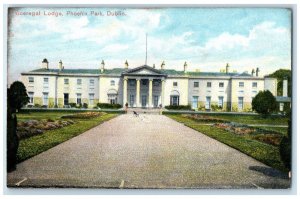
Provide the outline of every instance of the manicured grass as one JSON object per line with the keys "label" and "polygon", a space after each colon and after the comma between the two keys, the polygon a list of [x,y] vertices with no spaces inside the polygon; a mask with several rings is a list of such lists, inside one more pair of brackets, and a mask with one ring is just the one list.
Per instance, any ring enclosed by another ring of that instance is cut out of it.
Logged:
{"label": "manicured grass", "polygon": [[61,116],[71,114],[75,112],[69,111],[70,112],[50,111],[45,111],[41,112],[22,112],[17,114],[18,123],[19,121],[32,120],[37,120],[48,119],[57,120],[61,118]]}
{"label": "manicured grass", "polygon": [[[288,127],[278,127],[274,126],[270,127],[264,127],[258,126],[256,127],[264,130],[268,130],[275,131],[281,134],[286,135],[287,135]],[[252,126],[255,127],[257,126]]]}
{"label": "manicured grass", "polygon": [[[112,114],[108,113],[101,116],[86,120],[84,119],[73,119],[77,123],[59,129],[51,130],[47,131],[40,135],[34,136],[20,141],[18,150],[17,157],[18,162],[21,162],[53,147],[78,135],[98,125],[104,121],[106,121],[118,115],[119,114]],[[25,114],[18,114],[18,117],[22,119],[59,119],[63,115],[69,114],[65,112],[61,113],[59,112],[53,113],[46,113],[42,112],[42,113],[37,112],[33,113],[29,116]]]}
{"label": "manicured grass", "polygon": [[187,126],[196,130],[208,136],[213,138],[234,148],[272,167],[280,170],[285,172],[287,171],[280,159],[279,149],[278,147],[254,140],[246,136],[241,136],[213,126],[201,125],[195,121],[191,119],[182,117],[181,115],[169,115],[167,116],[179,122],[183,123]]}

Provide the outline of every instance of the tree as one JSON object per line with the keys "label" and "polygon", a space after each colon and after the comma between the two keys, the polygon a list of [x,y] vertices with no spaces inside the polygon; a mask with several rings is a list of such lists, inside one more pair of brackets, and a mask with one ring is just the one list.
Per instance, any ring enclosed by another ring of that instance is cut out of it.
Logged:
{"label": "tree", "polygon": [[28,97],[26,89],[23,83],[19,81],[15,81],[10,87],[8,95],[9,100],[10,98],[9,104],[13,110],[13,112],[19,110],[29,102],[29,97]]}
{"label": "tree", "polygon": [[284,69],[280,69],[276,71],[270,75],[268,76],[271,77],[276,78],[278,82],[277,90],[277,94],[278,96],[282,96],[283,92],[283,80],[286,79],[288,80],[288,96],[291,96],[292,87],[291,70]]}
{"label": "tree", "polygon": [[252,101],[252,109],[256,111],[256,112],[261,114],[264,116],[270,115],[269,114],[277,109],[277,103],[275,98],[271,92],[267,90],[265,91],[261,91],[256,95]]}

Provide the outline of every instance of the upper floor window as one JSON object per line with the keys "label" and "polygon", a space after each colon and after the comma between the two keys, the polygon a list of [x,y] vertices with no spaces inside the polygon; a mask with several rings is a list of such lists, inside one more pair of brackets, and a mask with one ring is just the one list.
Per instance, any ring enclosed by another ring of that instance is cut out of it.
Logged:
{"label": "upper floor window", "polygon": [[82,83],[82,79],[77,79],[77,85],[81,85]]}
{"label": "upper floor window", "polygon": [[129,83],[130,86],[134,86],[135,84],[135,80],[130,80]]}
{"label": "upper floor window", "polygon": [[115,81],[113,80],[110,81],[111,86],[115,86]]}
{"label": "upper floor window", "polygon": [[89,80],[90,86],[94,86],[95,81],[93,80],[95,79],[91,79]]}
{"label": "upper floor window", "polygon": [[29,83],[34,83],[34,77],[28,77]]}
{"label": "upper floor window", "polygon": [[48,84],[49,80],[49,78],[44,78],[44,83]]}
{"label": "upper floor window", "polygon": [[173,86],[176,87],[178,86],[178,83],[177,82],[173,82]]}
{"label": "upper floor window", "polygon": [[67,85],[69,84],[69,79],[64,79],[64,84]]}
{"label": "upper floor window", "polygon": [[223,88],[224,86],[224,82],[219,82],[219,88]]}
{"label": "upper floor window", "polygon": [[211,86],[211,82],[207,82],[207,87],[210,88]]}
{"label": "upper floor window", "polygon": [[244,82],[239,82],[239,87],[244,87]]}
{"label": "upper floor window", "polygon": [[194,88],[198,88],[199,86],[199,82],[194,82]]}
{"label": "upper floor window", "polygon": [[252,86],[253,88],[257,88],[257,82],[252,82]]}
{"label": "upper floor window", "polygon": [[154,86],[159,86],[160,84],[161,83],[157,80],[154,80],[153,83]]}

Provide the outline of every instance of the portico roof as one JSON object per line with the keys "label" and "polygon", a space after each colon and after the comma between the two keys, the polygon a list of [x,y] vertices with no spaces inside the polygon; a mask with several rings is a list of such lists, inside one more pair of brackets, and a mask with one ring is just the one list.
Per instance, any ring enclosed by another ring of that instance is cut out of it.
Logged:
{"label": "portico roof", "polygon": [[126,71],[123,72],[122,75],[131,76],[166,76],[166,74],[162,72],[164,71],[158,70],[156,69],[147,65],[144,65],[139,67],[131,69],[130,69]]}

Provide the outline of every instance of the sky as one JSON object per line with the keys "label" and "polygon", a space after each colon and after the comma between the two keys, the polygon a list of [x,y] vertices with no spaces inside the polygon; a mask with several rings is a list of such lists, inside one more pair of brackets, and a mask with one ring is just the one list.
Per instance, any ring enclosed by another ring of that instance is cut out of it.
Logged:
{"label": "sky", "polygon": [[[107,68],[124,67],[124,62],[128,60],[129,68],[137,67],[145,64],[146,33],[148,54],[147,64],[151,66],[155,65],[159,69],[161,64],[165,60],[165,68],[170,69],[183,70],[184,61],[188,62],[188,71],[218,72],[229,63],[230,69],[239,72],[251,72],[252,68],[260,67],[261,75],[269,74],[281,68],[291,69],[291,13],[290,9],[274,8],[167,8],[145,9],[107,8],[19,8],[9,10],[8,41],[8,61],[9,83],[19,78],[20,73],[40,68],[43,58],[48,58],[50,68],[58,68],[58,63],[61,59],[65,68],[100,68],[100,64],[103,59]],[[123,13],[118,16],[111,16],[110,13]],[[61,16],[54,15],[61,12]],[[97,16],[91,12],[98,13]],[[37,13],[34,17],[32,13]]]}

